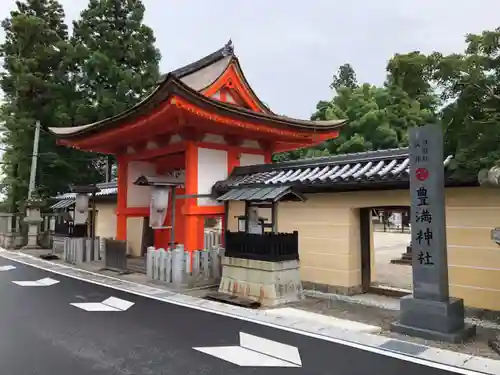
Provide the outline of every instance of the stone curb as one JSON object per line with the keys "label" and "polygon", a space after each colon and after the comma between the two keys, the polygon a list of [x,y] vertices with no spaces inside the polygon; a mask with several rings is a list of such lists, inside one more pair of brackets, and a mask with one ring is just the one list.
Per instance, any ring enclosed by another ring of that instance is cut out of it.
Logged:
{"label": "stone curb", "polygon": [[270,314],[263,310],[252,310],[181,294],[100,274],[70,266],[40,259],[28,254],[0,249],[0,257],[65,276],[82,280],[145,297],[197,309],[267,325],[310,336],[370,351],[383,352],[390,356],[402,359],[407,358],[414,358],[424,365],[426,361],[430,366],[435,367],[439,364],[456,368],[445,370],[465,374],[487,374],[496,375],[500,374],[500,361],[449,351],[366,333],[350,331],[323,324]]}

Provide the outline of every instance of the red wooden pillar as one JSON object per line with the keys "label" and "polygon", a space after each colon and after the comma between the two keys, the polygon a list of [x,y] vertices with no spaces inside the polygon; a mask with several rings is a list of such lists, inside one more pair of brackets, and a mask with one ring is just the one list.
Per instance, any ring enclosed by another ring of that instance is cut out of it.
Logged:
{"label": "red wooden pillar", "polygon": [[[197,211],[197,197],[190,197],[185,199],[184,204],[184,243],[185,249],[189,251],[200,250],[203,246],[203,218]],[[186,149],[185,168],[185,195],[194,195],[198,194],[198,147],[192,142],[188,142]]]}
{"label": "red wooden pillar", "polygon": [[127,205],[128,177],[128,162],[121,157],[117,157],[118,167],[118,178],[117,185],[118,189],[117,198],[117,226],[116,235],[117,239],[125,241],[127,238],[127,217],[126,213]]}

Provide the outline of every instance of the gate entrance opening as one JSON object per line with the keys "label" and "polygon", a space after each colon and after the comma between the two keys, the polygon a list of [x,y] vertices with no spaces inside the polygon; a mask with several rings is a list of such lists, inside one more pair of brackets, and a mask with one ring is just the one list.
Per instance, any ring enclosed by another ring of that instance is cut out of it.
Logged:
{"label": "gate entrance opening", "polygon": [[385,293],[404,294],[412,293],[411,240],[410,211],[409,206],[389,206],[387,207],[373,207],[360,209],[362,269],[362,283],[364,292],[372,291]]}

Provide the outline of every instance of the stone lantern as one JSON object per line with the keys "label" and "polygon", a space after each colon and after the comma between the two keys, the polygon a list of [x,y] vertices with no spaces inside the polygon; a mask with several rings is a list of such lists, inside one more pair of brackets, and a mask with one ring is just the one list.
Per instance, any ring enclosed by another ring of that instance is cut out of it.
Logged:
{"label": "stone lantern", "polygon": [[26,215],[23,221],[28,225],[28,230],[27,243],[24,249],[39,249],[40,247],[38,244],[38,238],[39,230],[42,219],[40,210],[44,206],[44,202],[37,194],[33,194],[31,197],[26,200],[25,205],[26,211]]}

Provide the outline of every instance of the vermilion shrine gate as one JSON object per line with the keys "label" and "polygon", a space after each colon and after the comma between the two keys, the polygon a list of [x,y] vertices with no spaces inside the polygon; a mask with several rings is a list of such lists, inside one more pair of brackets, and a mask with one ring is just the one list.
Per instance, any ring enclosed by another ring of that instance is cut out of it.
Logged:
{"label": "vermilion shrine gate", "polygon": [[[204,217],[224,217],[224,205],[211,198],[212,187],[217,181],[226,179],[234,167],[255,164],[270,163],[272,154],[313,145],[338,136],[338,129],[345,120],[321,121],[311,121],[299,120],[277,115],[259,100],[246,80],[230,42],[221,49],[197,61],[165,75],[151,94],[138,104],[118,115],[92,124],[72,127],[54,127],[49,130],[58,137],[60,144],[83,150],[116,155],[118,167],[117,240],[127,240],[127,219],[134,217],[148,217],[150,213],[151,187],[134,184],[141,176],[158,177],[175,174],[183,176],[183,185],[176,188],[176,194],[185,198],[175,200],[174,216],[167,213],[163,229],[155,229],[155,248],[166,248],[173,237],[189,251],[203,248]],[[168,210],[172,210],[172,204],[168,204]],[[172,217],[176,223],[172,227]]]}

